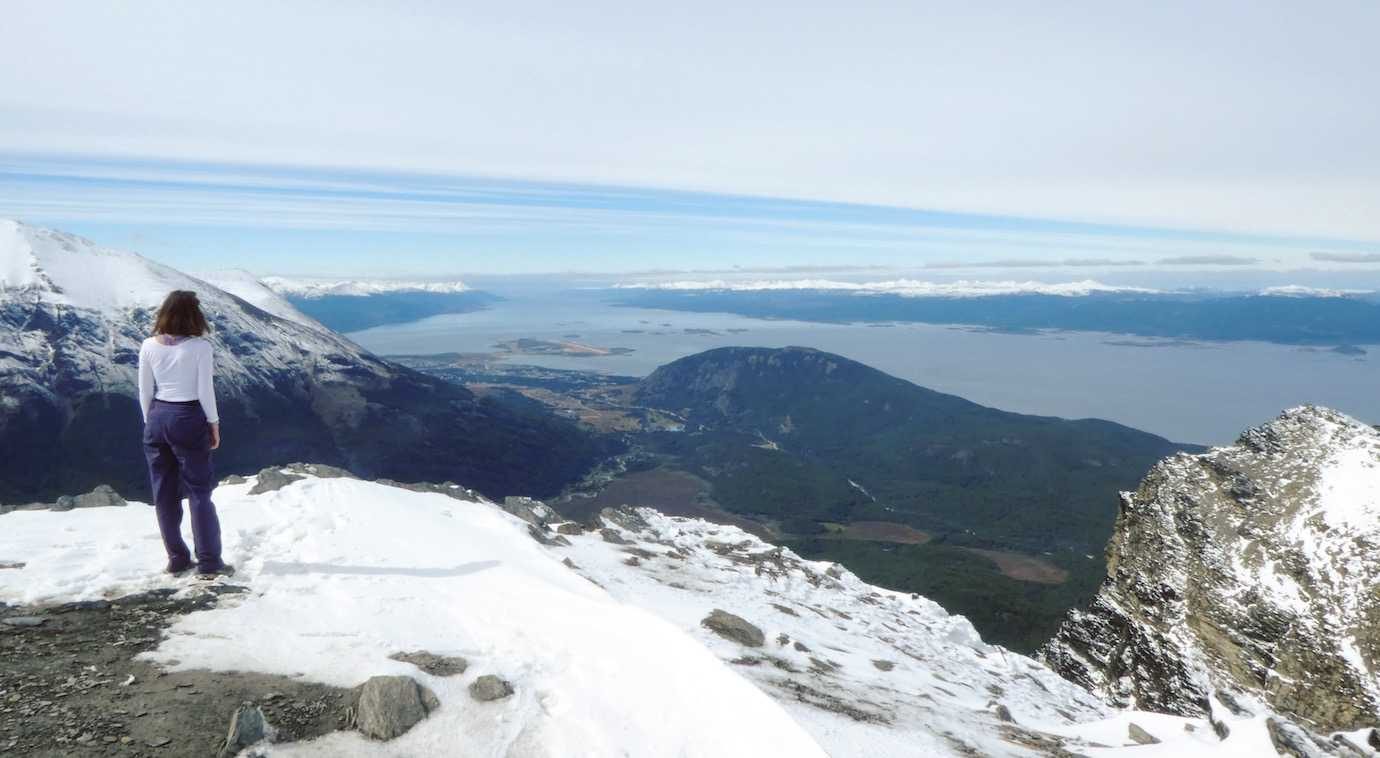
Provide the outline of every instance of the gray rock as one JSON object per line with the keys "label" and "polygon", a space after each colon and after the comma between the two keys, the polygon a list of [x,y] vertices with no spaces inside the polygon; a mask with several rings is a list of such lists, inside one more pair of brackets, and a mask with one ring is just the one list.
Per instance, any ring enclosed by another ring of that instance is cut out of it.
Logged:
{"label": "gray rock", "polygon": [[544,527],[559,517],[555,511],[540,501],[526,497],[509,496],[504,498],[500,507],[505,511],[520,518],[537,527]]}
{"label": "gray rock", "polygon": [[571,544],[567,538],[561,535],[548,532],[545,528],[540,526],[529,524],[528,529],[528,535],[541,544],[551,546],[563,547]]}
{"label": "gray rock", "polygon": [[468,669],[468,663],[465,658],[456,656],[443,656],[424,651],[397,652],[388,657],[393,660],[410,663],[426,673],[440,677],[447,677],[462,674]]}
{"label": "gray rock", "polygon": [[1371,728],[1367,740],[1370,747],[1380,751],[1380,729]]}
{"label": "gray rock", "polygon": [[1159,744],[1160,740],[1152,735],[1134,722],[1128,723],[1128,735],[1131,740],[1139,745]]}
{"label": "gray rock", "polygon": [[99,485],[90,492],[77,496],[73,499],[75,508],[112,507],[123,507],[127,505],[127,501],[108,485]]}
{"label": "gray rock", "polygon": [[359,687],[354,721],[356,728],[367,737],[378,740],[389,740],[403,734],[439,707],[439,701],[431,691],[417,683],[414,679],[404,676],[375,676]]}
{"label": "gray rock", "polygon": [[305,463],[298,462],[289,464],[285,468],[291,473],[295,474],[313,476],[319,478],[336,478],[359,479],[356,475],[345,469],[323,464]]}
{"label": "gray rock", "polygon": [[1327,746],[1318,742],[1305,730],[1294,724],[1279,718],[1269,717],[1266,721],[1267,731],[1273,746],[1279,755],[1295,758],[1314,758],[1321,755],[1335,755],[1336,753]]}
{"label": "gray rock", "polygon": [[1015,719],[1008,706],[1002,703],[996,703],[992,710],[999,720],[1008,723],[1015,723]]}
{"label": "gray rock", "polygon": [[253,488],[248,493],[252,495],[262,494],[278,490],[294,482],[305,478],[304,476],[284,473],[281,467],[271,467],[261,470],[257,475],[257,481]]}
{"label": "gray rock", "polygon": [[23,562],[13,561],[0,561],[0,570],[13,569],[23,569],[27,564]]}
{"label": "gray rock", "polygon": [[873,665],[879,670],[884,671],[890,671],[894,669],[895,664],[891,661],[878,659],[872,661]]}
{"label": "gray rock", "polygon": [[508,697],[514,693],[514,689],[510,683],[500,677],[490,674],[479,676],[470,686],[468,690],[474,699],[483,702],[492,701]]}
{"label": "gray rock", "polygon": [[633,544],[628,540],[623,538],[617,530],[610,528],[601,528],[600,534],[605,541],[612,544],[623,545]]}
{"label": "gray rock", "polygon": [[220,486],[238,485],[246,483],[247,479],[243,476],[239,475],[229,475],[220,481]]}
{"label": "gray rock", "polygon": [[563,535],[579,535],[585,533],[585,528],[577,522],[565,522],[556,526],[556,533]]}
{"label": "gray rock", "polygon": [[15,627],[36,627],[42,625],[47,621],[47,617],[23,616],[13,616],[4,619],[0,619],[0,623]]}
{"label": "gray rock", "polygon": [[700,622],[705,627],[725,638],[749,647],[761,647],[765,641],[765,635],[761,629],[742,618],[738,616],[719,609],[715,609]]}
{"label": "gray rock", "polygon": [[253,703],[245,702],[237,709],[232,717],[228,733],[220,755],[225,758],[236,755],[249,746],[269,738],[271,731],[262,711]]}
{"label": "gray rock", "polygon": [[647,529],[649,525],[634,508],[628,507],[605,508],[600,511],[599,518],[629,531],[636,532]]}

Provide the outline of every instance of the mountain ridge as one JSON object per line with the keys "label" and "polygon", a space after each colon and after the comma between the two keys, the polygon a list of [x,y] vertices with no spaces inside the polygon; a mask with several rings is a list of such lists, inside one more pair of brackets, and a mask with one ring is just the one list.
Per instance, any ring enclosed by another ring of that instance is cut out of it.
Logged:
{"label": "mountain ridge", "polygon": [[1372,559],[1380,540],[1380,431],[1330,409],[1302,405],[1242,434],[1236,443],[1198,455],[1177,455],[1158,464],[1135,491],[1124,493],[1114,535],[1108,546],[1108,575],[1096,599],[1085,609],[1075,610],[1040,655],[1058,671],[1115,704],[1134,704],[1160,711],[1201,716],[1223,709],[1278,711],[1323,732],[1380,726],[1380,600],[1380,570]]}
{"label": "mountain ridge", "polygon": [[138,344],[151,332],[153,317],[166,292],[176,288],[197,291],[212,327],[208,337],[216,347],[216,382],[226,438],[216,462],[224,471],[253,472],[276,459],[311,459],[398,479],[466,479],[495,497],[521,490],[548,495],[578,476],[605,452],[604,445],[567,422],[499,397],[479,398],[466,390],[380,359],[341,336],[308,320],[281,317],[209,283],[132,253],[101,247],[76,235],[0,221],[0,433],[10,453],[0,460],[0,501],[40,500],[106,483],[129,495],[146,488],[135,387]]}

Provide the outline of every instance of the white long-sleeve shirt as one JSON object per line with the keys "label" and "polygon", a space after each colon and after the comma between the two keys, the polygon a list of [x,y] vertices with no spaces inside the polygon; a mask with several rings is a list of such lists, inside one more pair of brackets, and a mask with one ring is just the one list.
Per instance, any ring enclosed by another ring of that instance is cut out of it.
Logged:
{"label": "white long-sleeve shirt", "polygon": [[139,360],[139,400],[146,423],[153,399],[175,402],[199,401],[208,422],[213,424],[219,421],[213,382],[213,350],[210,341],[199,337],[185,338],[172,344],[164,344],[157,336],[146,339],[141,345]]}

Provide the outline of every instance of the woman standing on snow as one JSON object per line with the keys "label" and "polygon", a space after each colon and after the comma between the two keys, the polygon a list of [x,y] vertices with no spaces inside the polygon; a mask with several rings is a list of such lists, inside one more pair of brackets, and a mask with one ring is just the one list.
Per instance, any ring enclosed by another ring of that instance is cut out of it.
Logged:
{"label": "woman standing on snow", "polygon": [[[207,577],[233,572],[222,560],[220,525],[211,496],[214,480],[211,452],[220,446],[220,428],[213,384],[213,348],[204,336],[209,328],[194,291],[175,290],[166,297],[157,315],[153,335],[142,343],[139,358],[139,397],[145,423],[143,442],[161,535],[168,555],[167,573],[179,575],[195,566],[199,575]],[[189,501],[196,554],[195,562],[181,534],[182,510],[181,501],[184,493]]]}

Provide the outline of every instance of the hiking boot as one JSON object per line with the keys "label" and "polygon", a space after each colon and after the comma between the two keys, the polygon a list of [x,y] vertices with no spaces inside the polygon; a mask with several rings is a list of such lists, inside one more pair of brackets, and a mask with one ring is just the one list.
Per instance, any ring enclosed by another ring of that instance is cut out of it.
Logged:
{"label": "hiking boot", "polygon": [[180,577],[186,574],[190,570],[194,568],[195,564],[189,560],[185,561],[170,561],[165,568],[164,573],[174,577]]}
{"label": "hiking boot", "polygon": [[221,564],[221,566],[215,569],[209,570],[198,569],[197,576],[199,579],[210,580],[219,577],[226,577],[233,576],[235,572],[234,566],[227,564]]}

